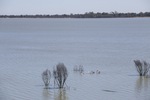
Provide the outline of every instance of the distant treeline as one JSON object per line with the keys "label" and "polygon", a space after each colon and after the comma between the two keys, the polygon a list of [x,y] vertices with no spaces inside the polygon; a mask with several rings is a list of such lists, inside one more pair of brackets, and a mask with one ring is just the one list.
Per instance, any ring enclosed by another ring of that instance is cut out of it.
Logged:
{"label": "distant treeline", "polygon": [[108,13],[106,12],[101,13],[97,12],[98,13],[91,12],[87,12],[84,14],[66,14],[58,15],[60,14],[50,15],[42,15],[38,14],[36,15],[0,15],[0,18],[122,18],[137,17],[150,17],[150,12],[146,12],[134,13],[119,13],[115,11],[115,12]]}

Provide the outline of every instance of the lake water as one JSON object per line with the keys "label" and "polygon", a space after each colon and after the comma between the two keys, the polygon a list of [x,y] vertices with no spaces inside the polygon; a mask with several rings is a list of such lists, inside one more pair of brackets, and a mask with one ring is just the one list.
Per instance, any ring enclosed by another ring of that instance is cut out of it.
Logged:
{"label": "lake water", "polygon": [[[128,100],[126,99],[135,100],[150,100],[150,78],[139,77],[136,71],[133,60],[139,59],[144,60],[150,63],[150,18],[134,18],[90,19],[38,19],[24,19],[26,18],[18,19],[11,19],[0,19],[0,100]],[[53,79],[51,79],[50,86],[51,89],[44,89],[44,84],[41,77],[41,73],[47,68],[52,71],[54,66],[60,62],[63,62],[66,66],[68,70],[69,74],[67,81],[68,88],[62,89],[63,90],[54,89]],[[85,73],[92,70],[94,71],[99,70],[101,71],[101,74],[86,74],[80,75],[82,74],[73,71],[73,67],[76,65],[83,65],[84,67]]]}

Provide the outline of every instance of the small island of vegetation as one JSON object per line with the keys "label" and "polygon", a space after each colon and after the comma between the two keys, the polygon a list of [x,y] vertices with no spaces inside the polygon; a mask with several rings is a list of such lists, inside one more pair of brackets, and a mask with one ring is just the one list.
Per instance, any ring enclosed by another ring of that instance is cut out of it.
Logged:
{"label": "small island of vegetation", "polygon": [[0,18],[125,18],[140,17],[150,17],[150,12],[146,12],[134,13],[120,13],[116,11],[114,12],[109,12],[111,13],[104,12],[100,13],[100,12],[95,13],[93,12],[87,12],[83,14],[64,14],[58,15],[60,14],[51,15],[47,14],[47,15],[38,14],[34,15],[0,15]]}

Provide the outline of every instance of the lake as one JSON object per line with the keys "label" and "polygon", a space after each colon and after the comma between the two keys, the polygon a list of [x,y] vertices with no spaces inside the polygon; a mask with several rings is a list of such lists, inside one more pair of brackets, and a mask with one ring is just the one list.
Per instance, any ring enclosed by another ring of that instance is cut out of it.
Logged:
{"label": "lake", "polygon": [[[44,18],[44,19],[35,18],[35,19],[18,18],[14,19],[4,18],[6,19],[1,18],[0,21],[0,100],[111,100],[128,100],[126,99],[135,100],[150,100],[150,78],[139,77],[134,64],[133,60],[145,60],[150,63],[150,18],[112,18],[90,19],[75,19],[71,18],[53,19],[54,18],[48,19]],[[51,80],[50,85],[50,89],[44,89],[44,84],[41,75],[44,70],[48,68],[52,72],[55,65],[60,62],[64,63],[68,70],[69,75],[66,84],[65,89],[54,89],[53,78]],[[72,70],[75,65],[83,65],[85,73],[92,71],[100,70],[100,74],[81,74]]]}

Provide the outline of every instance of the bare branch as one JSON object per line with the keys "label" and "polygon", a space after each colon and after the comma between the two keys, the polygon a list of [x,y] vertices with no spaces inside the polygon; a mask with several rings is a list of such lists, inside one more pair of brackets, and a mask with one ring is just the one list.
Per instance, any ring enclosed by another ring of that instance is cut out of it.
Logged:
{"label": "bare branch", "polygon": [[57,64],[55,69],[53,70],[54,82],[55,84],[55,80],[59,88],[63,88],[66,80],[68,76],[68,72],[66,66],[62,63],[58,63],[60,64]]}
{"label": "bare branch", "polygon": [[82,65],[78,65],[80,66],[74,66],[74,69],[72,70],[77,71],[81,73],[85,70],[84,69]]}
{"label": "bare branch", "polygon": [[148,72],[150,68],[150,64],[145,61],[135,60],[134,61],[135,65],[138,73],[139,73],[140,76],[145,76]]}
{"label": "bare branch", "polygon": [[46,87],[47,86],[48,86],[50,82],[51,74],[50,70],[46,69],[47,70],[43,71],[42,75],[42,79]]}

